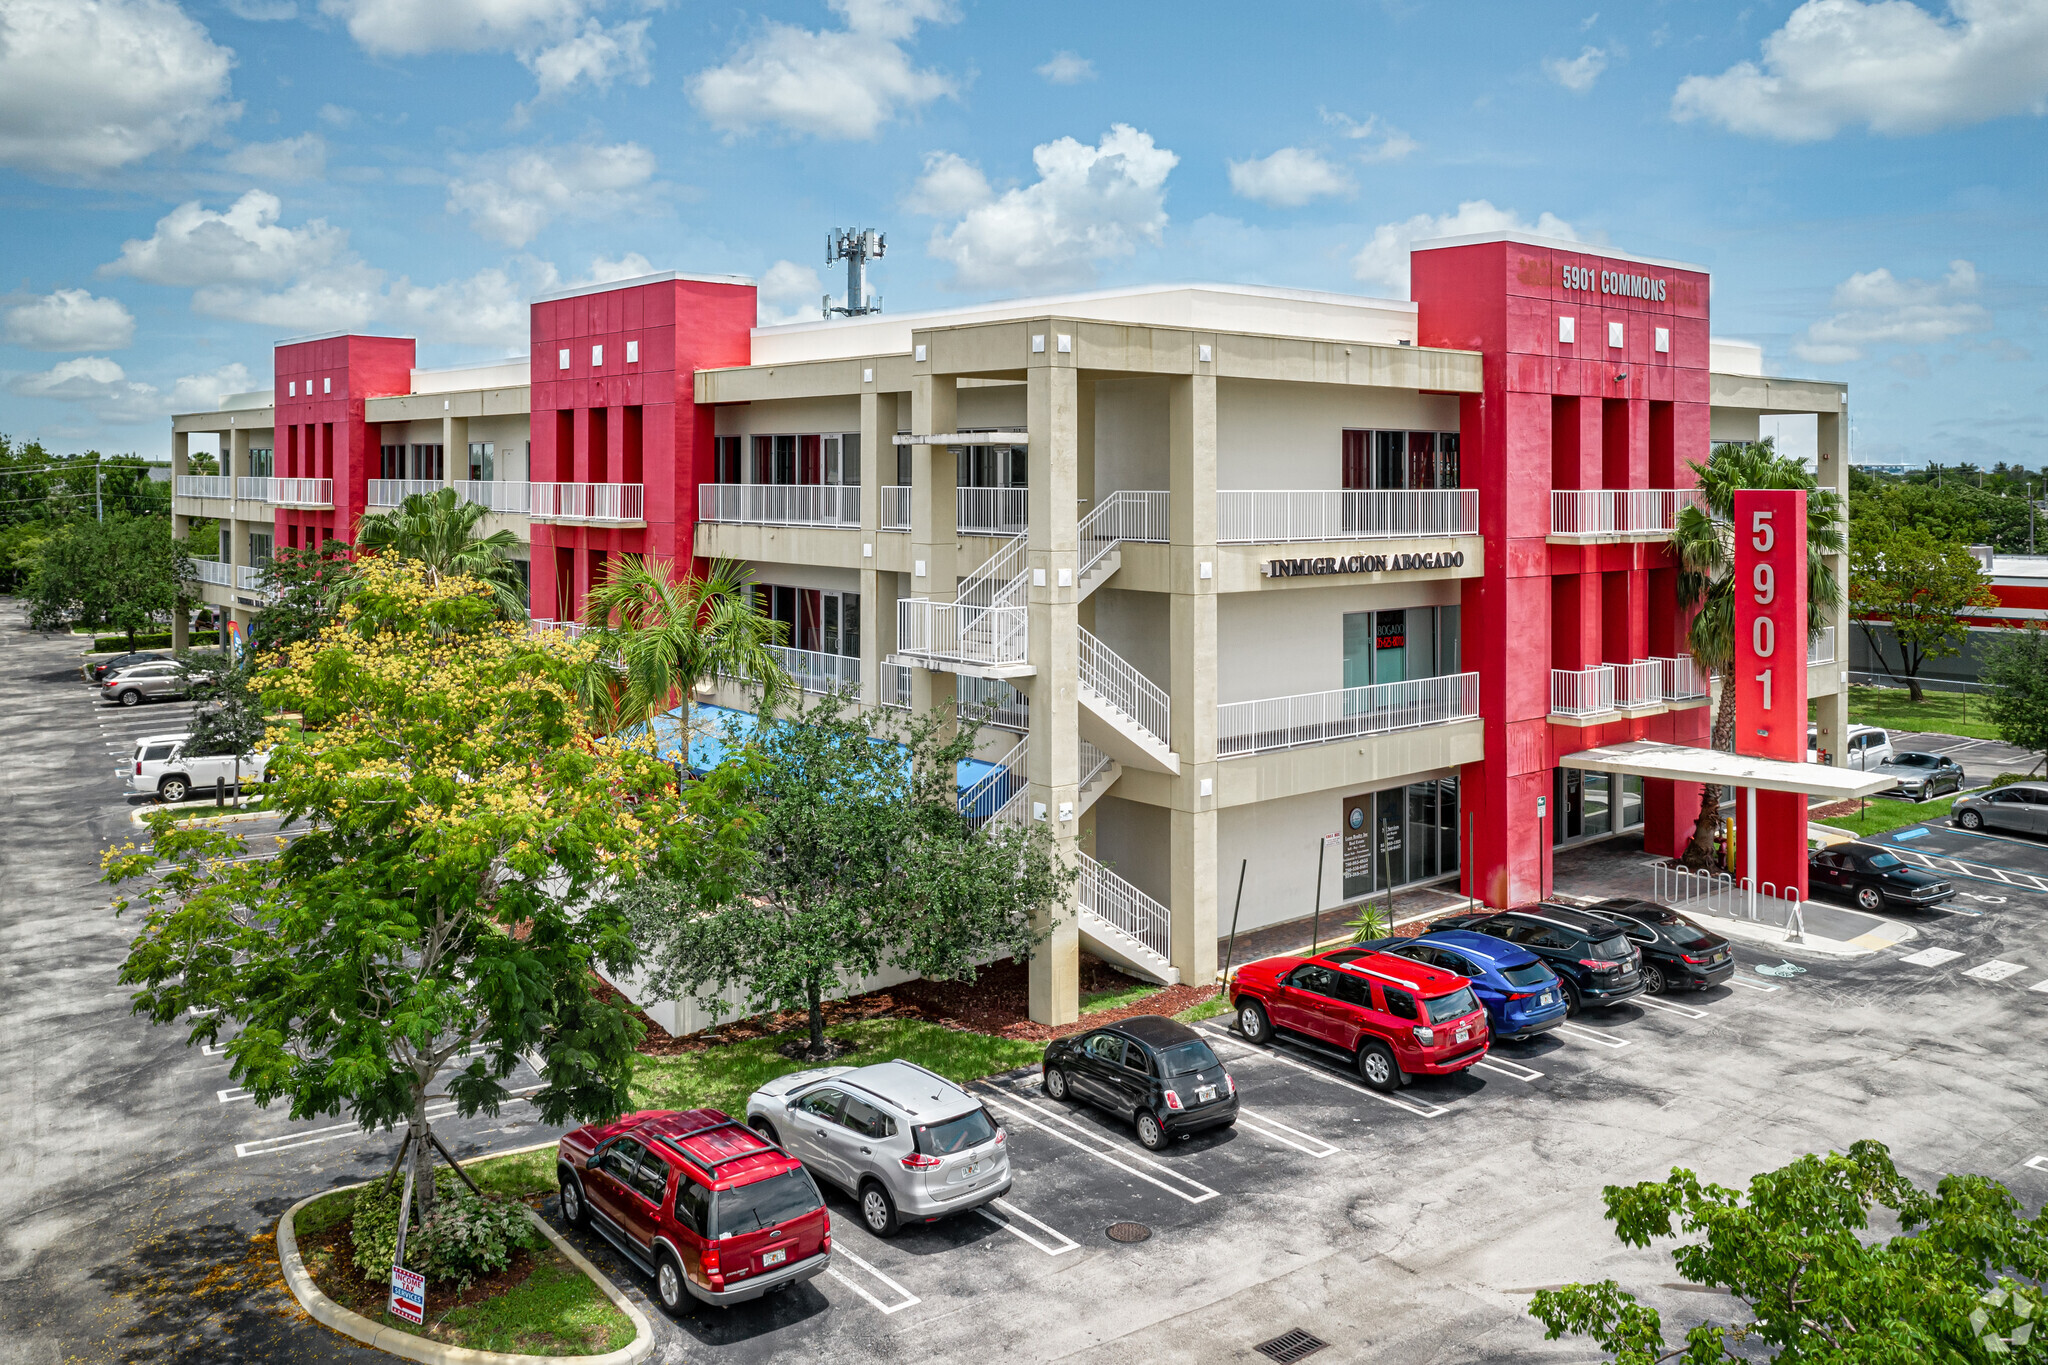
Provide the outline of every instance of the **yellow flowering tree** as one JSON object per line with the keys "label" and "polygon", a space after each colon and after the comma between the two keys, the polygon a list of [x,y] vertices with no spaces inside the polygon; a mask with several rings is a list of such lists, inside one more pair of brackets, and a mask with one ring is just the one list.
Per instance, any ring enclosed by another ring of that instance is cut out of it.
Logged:
{"label": "yellow flowering tree", "polygon": [[264,1105],[283,1098],[296,1119],[346,1111],[367,1130],[408,1125],[421,1198],[431,1203],[429,1103],[447,1100],[460,1115],[495,1112],[513,1097],[506,1080],[525,1056],[539,1065],[543,1085],[527,1097],[545,1123],[610,1117],[625,1109],[638,1026],[624,1010],[593,995],[591,969],[630,967],[634,951],[613,892],[652,871],[719,884],[741,860],[751,825],[722,777],[677,792],[674,772],[646,742],[594,733],[575,689],[594,647],[499,620],[489,587],[466,577],[431,578],[419,565],[375,555],[358,565],[356,590],[319,634],[288,645],[253,682],[268,711],[298,713],[303,726],[273,726],[266,793],[299,837],[259,851],[238,833],[156,821],[149,847],[109,850],[106,879],[132,884],[145,919],[120,975],[137,990],[135,1009],[161,1024],[196,1018],[188,1042],[212,1042],[238,1024],[225,1049],[235,1080]]}

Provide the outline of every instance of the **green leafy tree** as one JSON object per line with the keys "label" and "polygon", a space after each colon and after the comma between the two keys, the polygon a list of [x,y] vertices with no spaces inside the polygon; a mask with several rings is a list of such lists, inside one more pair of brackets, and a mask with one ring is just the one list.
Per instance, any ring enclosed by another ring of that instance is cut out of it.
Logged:
{"label": "green leafy tree", "polygon": [[2032,623],[2024,629],[2003,634],[1987,655],[1980,679],[1987,685],[1986,711],[2003,740],[2022,748],[2043,754],[2044,761],[2048,761],[2048,630]]}
{"label": "green leafy tree", "polygon": [[193,705],[185,751],[196,756],[231,755],[235,757],[234,784],[241,788],[241,759],[263,744],[267,734],[263,703],[254,686],[257,659],[252,651],[244,651],[237,657],[185,661],[187,694]]}
{"label": "green leafy tree", "polygon": [[[1807,611],[1809,638],[1817,637],[1834,608],[1840,584],[1827,558],[1844,550],[1841,498],[1831,491],[1820,489],[1799,459],[1778,454],[1770,439],[1755,443],[1731,443],[1716,447],[1706,464],[1691,462],[1705,506],[1687,506],[1678,511],[1670,544],[1678,566],[1676,593],[1681,612],[1693,612],[1687,630],[1687,649],[1701,673],[1727,678],[1734,659],[1734,499],[1737,491],[1747,489],[1799,489],[1807,492]],[[1720,786],[1703,783],[1699,813],[1683,861],[1698,868],[1712,864],[1715,856],[1711,835],[1720,810]],[[1711,738],[1717,748],[1732,747],[1736,721],[1734,687],[1721,687]]]}
{"label": "green leafy tree", "polygon": [[329,539],[316,548],[280,547],[263,567],[258,579],[265,603],[252,622],[249,633],[249,648],[259,653],[271,654],[295,643],[317,637],[334,619],[337,607],[354,581],[355,568],[352,553],[344,543]]}
{"label": "green leafy tree", "polygon": [[[1927,659],[1957,656],[1967,636],[1966,613],[1997,604],[1978,561],[1961,540],[1941,539],[1925,530],[1883,518],[1858,530],[1851,551],[1850,611],[1880,666],[1891,676],[1904,681],[1915,704],[1925,699],[1919,674]],[[1899,664],[1894,669],[1878,627],[1889,626]]]}
{"label": "green leafy tree", "polygon": [[275,727],[267,788],[273,806],[306,832],[272,857],[253,857],[242,835],[156,821],[147,847],[108,850],[106,879],[140,886],[115,904],[146,915],[119,975],[135,991],[135,1010],[159,1024],[191,1022],[188,1043],[225,1042],[232,1078],[264,1106],[283,1099],[296,1119],[345,1111],[366,1130],[408,1126],[418,1191],[432,1201],[429,1104],[445,1098],[459,1115],[496,1114],[511,1097],[506,1080],[525,1057],[537,1058],[543,1083],[528,1099],[544,1123],[609,1118],[626,1107],[638,1023],[593,992],[592,968],[627,969],[634,947],[610,893],[650,869],[703,881],[699,851],[732,841],[733,818],[708,806],[724,789],[707,785],[683,797],[650,745],[593,734],[573,689],[591,648],[501,621],[487,586],[456,577],[430,582],[418,566],[380,556],[359,563],[357,589],[318,636],[291,644],[254,682],[265,705],[301,713],[304,729]]}
{"label": "green leafy tree", "polygon": [[48,629],[74,624],[125,632],[131,652],[136,634],[168,619],[195,595],[195,576],[184,543],[171,538],[168,518],[140,517],[99,522],[81,521],[60,526],[42,543],[29,585],[31,621],[37,628]]}
{"label": "green leafy tree", "polygon": [[419,563],[434,582],[446,577],[466,577],[488,584],[501,615],[507,619],[524,619],[527,613],[525,586],[512,556],[519,540],[513,532],[503,528],[484,536],[476,532],[489,509],[461,498],[453,489],[443,488],[431,494],[409,494],[395,510],[364,515],[358,522],[356,546],[360,554],[391,554]]}
{"label": "green leafy tree", "polygon": [[790,685],[776,647],[784,640],[784,627],[761,612],[744,566],[732,560],[714,560],[703,577],[679,574],[675,564],[659,557],[624,555],[611,562],[606,577],[586,594],[586,620],[599,631],[599,651],[583,686],[587,704],[610,727],[641,725],[680,706],[682,734],[690,734],[691,687],[712,673],[750,680],[761,688],[761,705],[772,710]]}
{"label": "green leafy tree", "polygon": [[1000,956],[1025,957],[1037,941],[1036,918],[1070,894],[1075,877],[1041,827],[975,829],[958,810],[956,764],[972,754],[972,725],[949,736],[950,718],[936,714],[897,725],[882,713],[859,714],[833,695],[785,720],[766,717],[742,755],[712,774],[737,785],[750,816],[748,856],[715,883],[674,878],[647,879],[624,898],[656,992],[668,998],[698,998],[716,1019],[733,1009],[718,993],[738,987],[751,1011],[802,1010],[808,1018],[808,1056],[828,1057],[822,1004],[829,993],[887,965],[933,979],[974,980],[978,965]]}
{"label": "green leafy tree", "polygon": [[[1589,1336],[1616,1365],[1651,1365],[1675,1359],[1694,1365],[1770,1358],[1784,1365],[1920,1365],[2003,1360],[2019,1365],[2048,1360],[2048,1334],[2036,1335],[2045,1306],[2041,1282],[2048,1274],[2048,1217],[2027,1218],[2007,1188],[1982,1176],[1949,1175],[1929,1194],[1899,1173],[1882,1143],[1861,1140],[1843,1154],[1809,1155],[1752,1179],[1746,1195],[1675,1168],[1666,1181],[1605,1188],[1606,1215],[1623,1244],[1645,1249],[1658,1239],[1689,1238],[1671,1252],[1674,1265],[1686,1282],[1726,1290],[1747,1308],[1750,1322],[1692,1324],[1677,1343],[1668,1340],[1662,1317],[1612,1280],[1537,1292],[1529,1310],[1547,1329],[1546,1337]],[[1872,1209],[1885,1209],[1901,1230],[1889,1239],[1870,1235]]]}

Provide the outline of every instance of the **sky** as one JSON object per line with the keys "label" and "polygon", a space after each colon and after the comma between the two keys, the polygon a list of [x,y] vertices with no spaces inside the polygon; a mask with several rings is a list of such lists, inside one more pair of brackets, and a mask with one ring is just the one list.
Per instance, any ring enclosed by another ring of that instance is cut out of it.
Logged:
{"label": "sky", "polygon": [[2048,464],[2048,294],[2041,277],[2048,198],[2048,0],[1814,0],[1792,3],[1481,4],[1294,0],[1282,5],[873,0],[728,4],[615,0],[0,0],[0,432],[56,447],[167,455],[170,413],[215,407],[223,394],[267,388],[274,341],[339,328],[418,337],[424,367],[524,354],[527,300],[551,288],[666,270],[749,274],[760,282],[763,323],[808,318],[844,278],[821,259],[832,227],[886,232],[871,284],[891,312],[1134,282],[1216,280],[1407,297],[1406,244],[1427,236],[1517,228],[1698,264],[1712,273],[1714,334],[1762,344],[1769,373],[1847,381],[1857,461]]}

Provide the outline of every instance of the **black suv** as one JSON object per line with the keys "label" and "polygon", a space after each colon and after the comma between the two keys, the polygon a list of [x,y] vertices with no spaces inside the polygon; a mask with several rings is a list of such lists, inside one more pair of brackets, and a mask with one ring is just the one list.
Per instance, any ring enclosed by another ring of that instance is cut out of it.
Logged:
{"label": "black suv", "polygon": [[1952,885],[1931,873],[1910,866],[1888,849],[1858,842],[1846,842],[1809,851],[1809,886],[1815,893],[1823,888],[1849,893],[1858,908],[1875,914],[1890,905],[1918,908],[1927,907],[1955,898],[1956,892]]}
{"label": "black suv", "polygon": [[1559,976],[1566,998],[1568,1015],[1576,1015],[1584,1008],[1615,1005],[1644,992],[1640,954],[1618,922],[1603,915],[1545,901],[1530,909],[1451,916],[1434,922],[1431,929],[1461,929],[1479,932],[1522,946],[1542,958]]}
{"label": "black suv", "polygon": [[1627,898],[1614,898],[1596,903],[1591,909],[1619,922],[1642,955],[1641,975],[1646,993],[1661,994],[1673,989],[1703,990],[1720,984],[1734,975],[1735,965],[1728,940],[1691,922],[1664,905]]}

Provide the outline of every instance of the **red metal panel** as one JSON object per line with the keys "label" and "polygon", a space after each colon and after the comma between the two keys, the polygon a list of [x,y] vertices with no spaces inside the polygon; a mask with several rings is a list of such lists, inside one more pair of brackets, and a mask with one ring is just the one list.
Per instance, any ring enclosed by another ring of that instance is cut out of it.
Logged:
{"label": "red metal panel", "polygon": [[[1798,763],[1806,757],[1807,695],[1807,613],[1806,492],[1798,489],[1738,490],[1735,495],[1735,656],[1732,669],[1736,690],[1736,752]],[[1757,881],[1806,893],[1806,799],[1800,794],[1758,793],[1756,830],[1743,829],[1743,848],[1753,839]],[[1737,802],[1746,817],[1747,801]]]}

